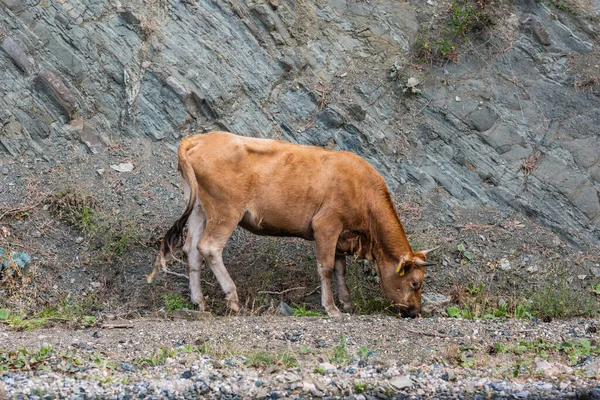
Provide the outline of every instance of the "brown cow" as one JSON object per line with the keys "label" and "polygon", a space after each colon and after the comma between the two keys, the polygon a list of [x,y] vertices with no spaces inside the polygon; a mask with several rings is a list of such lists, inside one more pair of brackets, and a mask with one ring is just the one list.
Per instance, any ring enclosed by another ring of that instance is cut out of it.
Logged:
{"label": "brown cow", "polygon": [[160,254],[147,281],[151,282],[160,265],[166,270],[165,260],[177,243],[187,222],[188,230],[184,248],[188,258],[191,300],[204,310],[205,306],[200,284],[201,254],[214,273],[226,295],[229,307],[236,312],[240,309],[236,287],[223,264],[222,250],[237,225],[257,234],[263,235],[299,237],[316,242],[317,265],[321,283],[322,304],[329,316],[336,317],[341,315],[333,299],[331,280],[335,271],[341,303],[348,312],[352,307],[351,296],[345,281],[346,254],[354,254],[361,258],[374,259],[380,284],[386,296],[405,316],[416,317],[420,312],[424,267],[432,264],[425,261],[427,251],[412,251],[384,180],[369,163],[353,153],[292,144],[273,140],[243,137],[224,132],[214,132],[184,138],[178,148],[179,168],[184,184],[184,195],[187,201],[185,212],[167,232],[161,244]]}

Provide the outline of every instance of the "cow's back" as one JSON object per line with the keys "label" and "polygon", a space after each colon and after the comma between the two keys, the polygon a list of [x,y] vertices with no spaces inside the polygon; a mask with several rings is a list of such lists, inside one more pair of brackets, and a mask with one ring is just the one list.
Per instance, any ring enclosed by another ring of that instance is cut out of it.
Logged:
{"label": "cow's back", "polygon": [[305,237],[312,240],[311,221],[318,212],[325,208],[345,219],[347,223],[354,224],[353,220],[362,218],[362,210],[374,190],[386,189],[382,178],[366,161],[349,152],[326,150],[318,147],[297,145],[274,140],[243,137],[223,132],[216,132],[183,139],[194,141],[194,146],[188,150],[188,156],[193,166],[199,184],[201,201],[212,203],[205,205],[232,209],[239,213],[242,226],[256,233],[262,234]]}

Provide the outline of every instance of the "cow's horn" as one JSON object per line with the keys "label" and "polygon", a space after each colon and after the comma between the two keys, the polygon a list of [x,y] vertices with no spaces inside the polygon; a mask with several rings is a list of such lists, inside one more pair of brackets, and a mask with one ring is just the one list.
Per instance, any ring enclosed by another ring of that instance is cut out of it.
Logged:
{"label": "cow's horn", "polygon": [[421,253],[425,254],[423,255],[427,255],[427,254],[436,250],[440,248],[440,246],[437,246],[437,247],[430,249],[426,250],[422,250]]}
{"label": "cow's horn", "polygon": [[436,265],[437,264],[433,262],[429,262],[418,259],[417,259],[413,261],[414,264],[418,266],[423,266],[423,267]]}

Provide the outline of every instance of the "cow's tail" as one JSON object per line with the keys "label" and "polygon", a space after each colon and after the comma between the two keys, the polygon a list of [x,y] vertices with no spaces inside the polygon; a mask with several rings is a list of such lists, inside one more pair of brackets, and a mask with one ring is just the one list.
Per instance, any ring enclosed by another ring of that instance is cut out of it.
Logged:
{"label": "cow's tail", "polygon": [[166,233],[161,242],[159,254],[156,259],[151,273],[147,277],[147,282],[152,283],[154,277],[158,271],[159,267],[166,272],[166,260],[173,250],[179,243],[188,220],[196,204],[198,197],[198,183],[191,163],[187,153],[189,149],[195,146],[196,142],[192,136],[183,140],[180,145],[178,151],[178,169],[184,183],[189,189],[185,210],[183,214],[170,228]]}

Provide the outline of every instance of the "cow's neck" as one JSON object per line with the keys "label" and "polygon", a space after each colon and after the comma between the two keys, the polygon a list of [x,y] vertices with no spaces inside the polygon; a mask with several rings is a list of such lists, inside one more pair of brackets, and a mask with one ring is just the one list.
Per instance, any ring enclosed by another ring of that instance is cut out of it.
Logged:
{"label": "cow's neck", "polygon": [[391,263],[398,263],[402,256],[409,256],[412,252],[411,248],[404,230],[391,199],[392,198],[388,198],[386,204],[380,204],[372,208],[371,213],[371,219],[370,234],[374,250],[373,254],[380,265]]}

